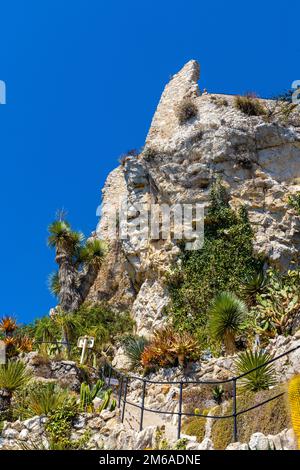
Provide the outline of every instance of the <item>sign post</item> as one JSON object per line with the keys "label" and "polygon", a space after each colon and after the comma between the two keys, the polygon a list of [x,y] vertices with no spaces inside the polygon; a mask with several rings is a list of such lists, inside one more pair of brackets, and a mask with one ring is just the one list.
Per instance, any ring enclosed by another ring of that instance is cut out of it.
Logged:
{"label": "sign post", "polygon": [[84,336],[83,337],[79,337],[77,344],[78,347],[82,349],[80,364],[84,364],[84,361],[87,349],[92,349],[94,345],[94,337]]}

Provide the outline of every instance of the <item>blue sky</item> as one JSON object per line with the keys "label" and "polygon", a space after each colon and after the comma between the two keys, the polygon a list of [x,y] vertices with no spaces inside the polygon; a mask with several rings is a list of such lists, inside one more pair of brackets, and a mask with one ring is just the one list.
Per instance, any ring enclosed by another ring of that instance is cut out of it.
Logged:
{"label": "blue sky", "polygon": [[203,2],[195,0],[136,1],[66,0],[11,0],[0,4],[1,25],[0,34],[0,78],[7,84],[7,104],[0,106],[1,185],[0,192],[2,226],[0,231],[2,254],[0,316],[10,314],[25,322],[46,314],[55,301],[47,289],[47,275],[54,269],[53,254],[46,246],[47,226],[54,216],[57,208],[66,207],[73,227],[89,234],[97,225],[96,208],[100,199],[100,190],[109,171],[116,166],[119,155],[127,150],[142,146],[160,95],[171,74],[175,73],[191,58],[199,60],[201,67],[200,87],[212,92],[241,93],[252,90],[263,96],[269,96],[289,88],[293,80],[300,79],[298,25],[300,5],[295,1],[280,5],[270,1],[234,2]]}

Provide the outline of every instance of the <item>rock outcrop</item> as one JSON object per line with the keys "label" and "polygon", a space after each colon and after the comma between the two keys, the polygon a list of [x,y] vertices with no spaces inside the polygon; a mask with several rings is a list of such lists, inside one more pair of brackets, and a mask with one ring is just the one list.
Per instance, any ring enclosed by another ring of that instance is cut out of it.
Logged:
{"label": "rock outcrop", "polygon": [[[148,426],[142,432],[137,432],[127,428],[121,422],[117,411],[112,412],[104,411],[99,414],[84,413],[80,414],[74,422],[72,428],[71,440],[74,444],[88,434],[87,442],[82,446],[88,450],[141,450],[154,447],[155,443],[156,426]],[[3,428],[0,439],[0,450],[31,450],[35,449],[46,450],[50,448],[50,442],[45,427],[48,419],[44,416],[37,416],[24,421],[6,422]]]}
{"label": "rock outcrop", "polygon": [[[159,204],[196,203],[207,205],[210,187],[218,176],[229,189],[232,207],[246,206],[255,232],[255,250],[265,255],[270,263],[285,271],[297,259],[300,246],[300,218],[287,203],[287,197],[300,191],[300,120],[298,108],[294,111],[289,121],[285,121],[274,111],[275,103],[264,99],[264,104],[269,111],[267,115],[249,116],[234,107],[234,97],[201,93],[198,87],[199,67],[197,61],[190,61],[170,81],[163,93],[149,131],[144,149],[138,157],[128,156],[121,165],[108,176],[103,192],[102,215],[96,235],[111,242],[112,238],[108,228],[109,213],[117,207],[120,196],[126,196],[130,206],[130,224],[132,229],[128,239],[113,242],[108,266],[102,269],[90,294],[91,300],[104,298],[113,303],[131,306],[136,320],[138,333],[148,333],[163,321],[163,310],[168,301],[168,296],[163,283],[164,276],[179,253],[178,243],[170,238],[165,240],[144,239],[135,227],[139,214],[138,205],[153,203]],[[196,114],[184,124],[178,118],[178,108],[185,99],[191,100],[196,109]]]}

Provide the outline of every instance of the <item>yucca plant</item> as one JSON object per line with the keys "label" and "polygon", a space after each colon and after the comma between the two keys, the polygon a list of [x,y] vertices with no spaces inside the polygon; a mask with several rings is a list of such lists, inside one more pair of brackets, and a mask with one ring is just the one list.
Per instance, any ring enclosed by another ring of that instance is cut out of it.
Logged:
{"label": "yucca plant", "polygon": [[79,252],[80,259],[83,263],[95,265],[99,268],[104,258],[107,251],[107,244],[102,240],[95,238],[93,239],[89,239]]}
{"label": "yucca plant", "polygon": [[143,352],[145,348],[148,344],[149,342],[145,337],[141,336],[135,336],[129,335],[123,339],[122,344],[124,348],[126,354],[130,361],[133,368],[139,367],[141,364],[141,357]]}
{"label": "yucca plant", "polygon": [[51,275],[49,279],[49,286],[51,291],[54,295],[59,297],[60,305],[63,311],[67,313],[76,311],[85,300],[91,287],[96,279],[99,270],[107,251],[106,243],[102,240],[96,238],[90,239],[83,245],[84,238],[83,234],[72,230],[70,224],[60,216],[59,220],[54,221],[49,227],[49,231],[48,244],[51,248],[55,248],[55,255],[58,266],[58,272]]}
{"label": "yucca plant", "polygon": [[221,404],[222,401],[225,393],[223,385],[217,385],[213,388],[212,393],[213,400],[214,399],[217,403],[218,405]]}
{"label": "yucca plant", "polygon": [[26,365],[20,361],[9,361],[5,364],[0,366],[0,411],[6,411],[10,406],[13,393],[27,385],[32,376],[32,374],[26,369]]}
{"label": "yucca plant", "polygon": [[79,260],[83,265],[83,269],[82,276],[80,276],[80,294],[83,299],[85,299],[91,287],[94,283],[96,279],[99,270],[101,266],[107,252],[107,244],[103,240],[97,239],[91,239],[86,242],[84,247],[80,250],[79,255]]}
{"label": "yucca plant", "polygon": [[247,315],[247,308],[245,303],[239,299],[233,294],[229,292],[223,292],[216,297],[210,311],[209,320],[209,327],[212,337],[216,340],[224,343],[226,354],[233,354],[236,350],[235,339],[237,334],[241,332]]}
{"label": "yucca plant", "polygon": [[74,311],[79,307],[81,300],[78,290],[78,274],[74,262],[74,258],[83,240],[83,234],[72,230],[70,224],[64,220],[55,220],[49,227],[49,231],[48,244],[51,248],[55,248],[56,256],[56,261],[59,267],[58,276],[58,280],[60,289],[59,296],[61,308],[66,312]]}
{"label": "yucca plant", "polygon": [[[269,353],[262,351],[245,351],[241,353],[235,361],[235,365],[238,375],[249,373],[237,381],[239,388],[254,392],[268,389],[277,383],[276,375],[276,371],[273,363],[265,364],[273,358]],[[256,369],[251,372],[252,369]]]}
{"label": "yucca plant", "polygon": [[73,333],[75,329],[78,324],[77,320],[76,315],[74,315],[70,312],[68,313],[61,310],[53,316],[53,320],[56,325],[61,329],[62,335],[62,340],[63,346],[69,354],[70,352],[71,347],[70,342],[71,342]]}

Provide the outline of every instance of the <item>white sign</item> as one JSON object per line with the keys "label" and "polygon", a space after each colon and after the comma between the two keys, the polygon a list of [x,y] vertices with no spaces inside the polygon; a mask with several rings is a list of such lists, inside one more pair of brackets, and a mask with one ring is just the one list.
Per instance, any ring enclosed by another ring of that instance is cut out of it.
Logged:
{"label": "white sign", "polygon": [[94,344],[94,337],[89,337],[85,336],[83,337],[79,337],[77,345],[79,348],[83,348],[84,346],[90,349],[93,348]]}

